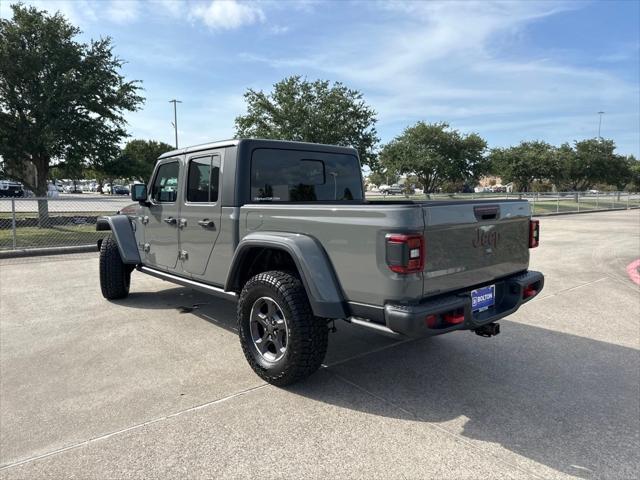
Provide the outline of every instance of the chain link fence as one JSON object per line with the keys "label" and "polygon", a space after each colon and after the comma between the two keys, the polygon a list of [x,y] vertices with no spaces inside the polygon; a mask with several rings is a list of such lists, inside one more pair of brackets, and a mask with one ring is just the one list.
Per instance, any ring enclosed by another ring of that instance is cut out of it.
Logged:
{"label": "chain link fence", "polygon": [[625,209],[636,208],[640,207],[640,194],[636,193],[622,192],[566,192],[552,193],[533,193],[523,194],[523,198],[528,199],[531,204],[533,214],[538,215],[562,213],[572,213],[602,210]]}
{"label": "chain link fence", "polygon": [[603,210],[640,208],[640,193],[620,192],[546,192],[542,193],[524,192],[510,192],[494,193],[490,192],[476,193],[431,194],[427,197],[423,195],[382,195],[367,191],[367,199],[397,200],[401,199],[420,200],[470,200],[483,200],[526,199],[531,203],[533,215],[542,215],[564,213],[573,213]]}
{"label": "chain link fence", "polygon": [[92,245],[96,246],[99,239],[104,238],[108,232],[96,232],[96,221],[99,216],[112,215],[125,206],[132,203],[128,197],[105,197],[94,195],[83,198],[79,195],[69,195],[56,198],[0,198],[0,251],[33,249],[57,247],[70,247]]}
{"label": "chain link fence", "polygon": [[[0,251],[23,250],[58,247],[96,246],[98,241],[106,236],[108,232],[96,231],[96,221],[99,216],[112,215],[132,202],[129,197],[86,195],[63,195],[57,198],[0,198]],[[531,204],[534,215],[580,212],[615,209],[640,208],[640,194],[624,192],[591,193],[583,192],[561,192],[559,193],[486,193],[464,194],[430,194],[431,200],[511,199],[518,198],[527,199]],[[396,200],[408,198],[403,195],[388,195],[384,197],[368,193],[367,198]],[[407,197],[413,200],[425,200],[425,195],[414,195]]]}

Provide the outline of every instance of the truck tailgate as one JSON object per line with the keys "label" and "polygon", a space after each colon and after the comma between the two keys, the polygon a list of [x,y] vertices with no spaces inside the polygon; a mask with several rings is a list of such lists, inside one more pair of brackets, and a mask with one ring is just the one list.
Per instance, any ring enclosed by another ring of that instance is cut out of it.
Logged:
{"label": "truck tailgate", "polygon": [[424,205],[426,258],[424,273],[423,295],[429,296],[486,283],[528,268],[529,254],[528,244],[530,207],[527,201],[487,202],[448,202],[442,205]]}

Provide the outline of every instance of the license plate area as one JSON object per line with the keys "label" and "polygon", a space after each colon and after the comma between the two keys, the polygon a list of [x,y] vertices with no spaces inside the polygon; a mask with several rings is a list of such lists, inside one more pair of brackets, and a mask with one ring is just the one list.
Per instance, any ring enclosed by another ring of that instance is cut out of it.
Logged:
{"label": "license plate area", "polygon": [[471,306],[473,312],[481,312],[486,310],[495,305],[495,285],[490,285],[471,291],[471,296],[472,308]]}

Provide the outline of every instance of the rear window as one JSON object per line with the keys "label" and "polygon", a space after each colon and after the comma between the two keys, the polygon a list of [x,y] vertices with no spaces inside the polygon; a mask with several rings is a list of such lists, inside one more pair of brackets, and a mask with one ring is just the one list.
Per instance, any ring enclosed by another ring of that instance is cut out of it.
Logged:
{"label": "rear window", "polygon": [[251,168],[251,199],[255,202],[282,202],[363,201],[363,194],[359,162],[354,155],[326,153],[307,151],[271,149],[255,149],[252,155]]}

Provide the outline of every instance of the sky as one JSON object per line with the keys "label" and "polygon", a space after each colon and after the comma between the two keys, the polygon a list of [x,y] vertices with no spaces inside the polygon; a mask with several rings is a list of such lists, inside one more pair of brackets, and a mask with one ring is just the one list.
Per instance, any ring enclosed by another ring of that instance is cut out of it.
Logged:
{"label": "sky", "polygon": [[[618,153],[640,156],[640,0],[594,1],[443,2],[271,0],[250,3],[231,0],[99,0],[24,1],[51,12],[59,10],[83,30],[82,39],[112,37],[116,54],[127,62],[123,70],[127,79],[141,80],[146,101],[142,109],[126,116],[132,138],[154,139],[174,144],[172,99],[178,99],[178,130],[180,147],[234,137],[234,118],[246,111],[243,95],[247,88],[269,91],[274,83],[290,75],[341,82],[362,92],[367,103],[377,111],[377,130],[383,143],[392,139],[416,121],[444,121],[462,132],[478,132],[492,147],[511,146],[525,140],[541,139],[555,145],[598,136],[599,111],[603,111],[601,135],[615,141]],[[0,0],[0,17],[11,17],[8,0]]]}

